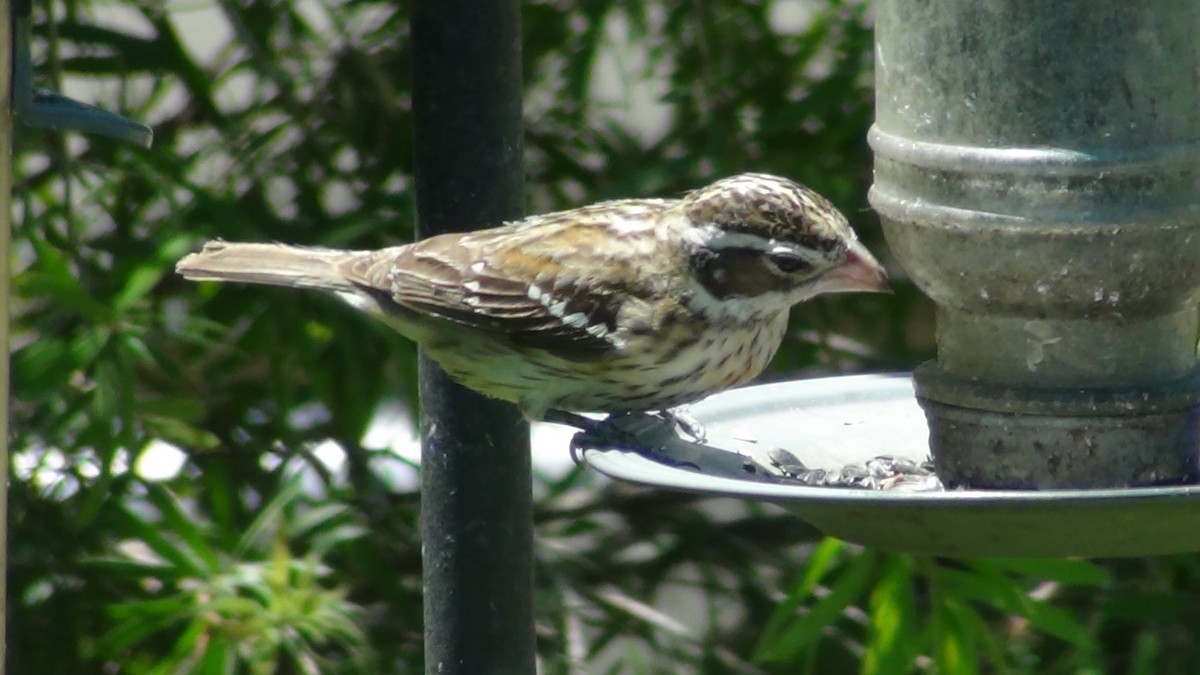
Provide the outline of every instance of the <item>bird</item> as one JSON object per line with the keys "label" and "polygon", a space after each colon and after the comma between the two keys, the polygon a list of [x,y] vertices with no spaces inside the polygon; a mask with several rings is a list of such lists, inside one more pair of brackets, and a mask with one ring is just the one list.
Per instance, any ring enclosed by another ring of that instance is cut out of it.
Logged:
{"label": "bird", "polygon": [[674,198],[636,198],[606,201],[573,209],[533,216],[481,230],[443,234],[404,245],[372,250],[342,250],[271,243],[233,243],[215,239],[178,262],[176,271],[188,280],[263,284],[325,291],[376,317],[419,346],[457,382],[479,393],[516,404],[526,419],[563,422],[590,429],[586,411],[616,415],[655,411],[664,413],[754,379],[766,368],[785,338],[791,306],[825,293],[890,291],[886,271],[858,239],[842,212],[817,192],[785,177],[748,172],[724,178]]}

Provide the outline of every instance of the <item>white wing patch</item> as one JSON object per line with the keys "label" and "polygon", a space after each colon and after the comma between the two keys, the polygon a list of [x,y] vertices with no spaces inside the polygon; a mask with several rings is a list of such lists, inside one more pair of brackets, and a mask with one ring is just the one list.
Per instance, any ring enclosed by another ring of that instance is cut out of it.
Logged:
{"label": "white wing patch", "polygon": [[556,300],[554,294],[547,291],[535,284],[530,284],[526,290],[526,296],[543,307],[549,314],[559,320],[563,326],[574,329],[583,331],[592,337],[604,340],[617,349],[623,349],[626,345],[626,340],[612,331],[603,323],[591,323],[588,315],[583,312],[578,312],[567,313],[569,304],[567,299]]}
{"label": "white wing patch", "polygon": [[542,303],[550,314],[556,318],[563,319],[567,305],[566,299],[555,302],[547,302],[548,298],[544,295],[543,297]]}
{"label": "white wing patch", "polygon": [[580,312],[577,312],[561,318],[563,324],[570,327],[575,328],[586,329],[588,325],[588,320],[586,315]]}
{"label": "white wing patch", "polygon": [[653,231],[655,228],[655,220],[647,217],[643,209],[643,213],[637,214],[644,217],[621,217],[615,218],[610,222],[608,226],[612,233],[619,236],[640,235]]}

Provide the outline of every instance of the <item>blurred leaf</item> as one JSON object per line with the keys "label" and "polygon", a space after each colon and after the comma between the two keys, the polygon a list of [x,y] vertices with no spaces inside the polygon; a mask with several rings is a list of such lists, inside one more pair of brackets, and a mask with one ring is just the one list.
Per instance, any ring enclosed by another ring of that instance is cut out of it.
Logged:
{"label": "blurred leaf", "polygon": [[[838,569],[838,573],[833,580],[822,580],[828,591],[815,597],[812,605],[796,613],[777,633],[766,630],[756,652],[756,660],[767,661],[782,661],[795,659],[807,646],[821,638],[823,628],[837,622],[846,608],[861,598],[869,584],[875,565],[876,555],[867,550],[854,556]],[[791,598],[805,600],[811,598],[818,578],[810,572],[804,578]]]}
{"label": "blurred leaf", "polygon": [[193,448],[200,450],[208,450],[216,448],[220,444],[220,440],[215,434],[205,431],[176,418],[157,416],[142,414],[139,418],[148,434],[155,437],[176,445]]}
{"label": "blurred leaf", "polygon": [[936,634],[931,641],[934,647],[933,659],[938,672],[967,675],[980,672],[975,647],[976,633],[973,629],[978,623],[974,612],[952,596],[943,596],[935,611]]}
{"label": "blurred leaf", "polygon": [[991,569],[987,563],[977,563],[983,570],[971,571],[943,568],[938,571],[938,580],[942,587],[956,596],[988,604],[1004,612],[1027,619],[1040,630],[1085,648],[1093,647],[1093,639],[1089,632],[1069,613],[1058,609],[1024,594],[1007,578]]}
{"label": "blurred leaf", "polygon": [[1000,573],[1008,573],[1039,580],[1054,581],[1064,584],[1083,585],[1102,585],[1112,582],[1112,576],[1110,571],[1091,561],[1075,559],[1045,559],[996,558],[992,559],[972,561],[972,566]]}
{"label": "blurred leaf", "polygon": [[903,557],[894,555],[882,557],[880,577],[872,590],[869,602],[871,637],[867,651],[863,659],[863,675],[898,675],[913,670],[920,642],[913,586],[912,568],[910,561]]}

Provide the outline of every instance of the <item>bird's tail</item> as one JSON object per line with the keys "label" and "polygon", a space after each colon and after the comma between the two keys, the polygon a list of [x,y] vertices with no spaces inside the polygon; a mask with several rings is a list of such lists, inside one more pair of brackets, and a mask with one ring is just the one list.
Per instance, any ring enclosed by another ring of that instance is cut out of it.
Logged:
{"label": "bird's tail", "polygon": [[206,244],[200,252],[188,255],[177,263],[176,272],[190,280],[226,281],[339,291],[353,291],[354,287],[338,269],[338,265],[357,254],[353,252],[279,244],[233,243],[217,240]]}

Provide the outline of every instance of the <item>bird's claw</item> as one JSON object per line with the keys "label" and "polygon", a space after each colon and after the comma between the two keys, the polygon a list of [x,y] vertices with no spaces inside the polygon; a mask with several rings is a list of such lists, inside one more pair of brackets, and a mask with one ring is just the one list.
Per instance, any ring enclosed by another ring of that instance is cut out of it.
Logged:
{"label": "bird's claw", "polygon": [[637,439],[635,435],[611,423],[598,421],[594,424],[580,430],[573,435],[570,445],[571,458],[577,463],[581,463],[583,450],[591,449],[614,449],[637,452],[642,452],[645,448]]}
{"label": "bird's claw", "polygon": [[707,435],[705,427],[698,419],[691,415],[687,408],[683,406],[659,411],[658,415],[668,422],[674,424],[686,435],[698,443],[705,443]]}
{"label": "bird's claw", "polygon": [[572,438],[570,444],[570,454],[573,461],[582,464],[583,454],[587,449],[617,450],[636,454],[663,465],[696,468],[691,463],[679,461],[660,452],[650,445],[640,440],[637,435],[607,420],[578,432]]}

